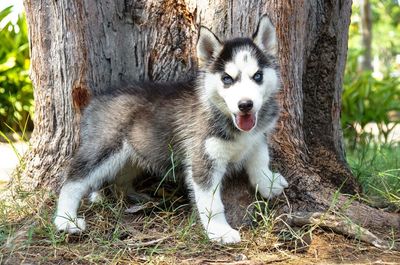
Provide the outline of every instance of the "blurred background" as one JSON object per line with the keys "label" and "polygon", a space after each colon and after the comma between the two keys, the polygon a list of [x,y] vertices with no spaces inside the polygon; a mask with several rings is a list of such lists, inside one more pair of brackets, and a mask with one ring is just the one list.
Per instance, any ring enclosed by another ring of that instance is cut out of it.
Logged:
{"label": "blurred background", "polygon": [[[342,123],[346,139],[354,146],[362,133],[373,133],[386,143],[394,139],[393,130],[399,121],[400,99],[400,19],[400,8],[398,0],[354,0],[349,32],[348,55],[344,81],[344,88],[342,100]],[[398,135],[395,139],[400,140]]]}
{"label": "blurred background", "polygon": [[31,82],[28,75],[30,63],[27,27],[23,10],[23,0],[19,1],[2,0],[0,3],[0,129],[3,133],[29,131],[33,129],[32,116],[33,118],[33,95]]}
{"label": "blurred background", "polygon": [[[347,66],[345,72],[342,105],[342,123],[348,161],[355,175],[363,187],[365,194],[372,203],[383,204],[400,209],[400,51],[400,9],[399,0],[354,0],[349,35]],[[6,173],[0,171],[0,180],[6,181],[12,169],[22,157],[22,152],[28,148],[28,137],[33,128],[34,104],[32,86],[28,75],[30,63],[26,21],[23,11],[23,0],[1,0],[0,5],[0,143],[0,168],[7,168]]]}
{"label": "blurred background", "polygon": [[400,9],[399,0],[353,0],[351,22],[349,30],[348,55],[344,79],[344,85],[342,97],[342,125],[346,146],[346,156],[354,174],[362,186],[367,200],[379,207],[394,207],[396,211],[400,211],[400,22]]}

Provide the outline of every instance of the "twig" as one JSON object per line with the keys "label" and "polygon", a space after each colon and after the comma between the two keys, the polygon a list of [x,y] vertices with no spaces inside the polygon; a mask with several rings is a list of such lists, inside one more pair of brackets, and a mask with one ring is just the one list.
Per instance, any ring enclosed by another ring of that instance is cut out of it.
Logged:
{"label": "twig", "polygon": [[166,236],[166,237],[161,238],[145,242],[136,243],[132,244],[127,244],[130,246],[132,246],[136,248],[139,248],[151,246],[162,242],[169,238],[170,238],[170,236]]}

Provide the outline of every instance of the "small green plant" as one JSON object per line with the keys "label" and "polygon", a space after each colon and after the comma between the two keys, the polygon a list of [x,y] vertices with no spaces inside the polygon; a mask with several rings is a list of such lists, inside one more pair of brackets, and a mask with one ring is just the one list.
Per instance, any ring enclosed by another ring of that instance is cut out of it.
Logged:
{"label": "small green plant", "polygon": [[175,160],[173,148],[171,144],[169,144],[168,147],[170,154],[170,158],[171,166],[164,175],[156,189],[154,193],[155,195],[158,192],[164,182],[172,177],[173,181],[176,183],[177,181],[175,172],[177,165]]}
{"label": "small green plant", "polygon": [[33,124],[31,118],[33,115],[33,94],[32,85],[28,75],[28,71],[30,66],[29,53],[28,35],[26,22],[24,14],[19,15],[17,22],[14,24],[11,22],[3,23],[10,15],[12,11],[12,5],[0,11],[0,24],[5,24],[0,29],[0,38],[1,42],[0,49],[0,130],[4,132],[10,131],[10,128],[14,130],[21,131],[20,124],[28,124],[28,130],[32,130]]}

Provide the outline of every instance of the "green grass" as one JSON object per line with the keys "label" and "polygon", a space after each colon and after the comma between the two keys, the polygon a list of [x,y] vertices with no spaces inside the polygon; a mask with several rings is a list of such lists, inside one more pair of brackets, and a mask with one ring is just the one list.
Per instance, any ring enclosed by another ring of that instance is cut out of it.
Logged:
{"label": "green grass", "polygon": [[355,149],[347,151],[347,160],[352,169],[353,173],[363,188],[363,193],[370,199],[372,203],[383,207],[388,206],[395,207],[395,211],[400,209],[400,143],[393,143],[385,144],[379,143],[369,140],[365,140],[357,145]]}
{"label": "green grass", "polygon": [[[164,204],[160,203],[151,209],[133,214],[126,214],[125,210],[128,205],[121,199],[104,199],[100,203],[90,204],[86,199],[80,209],[80,215],[85,216],[89,229],[81,235],[68,235],[64,233],[57,233],[52,223],[53,214],[55,206],[56,194],[43,190],[43,194],[31,193],[22,200],[0,201],[0,257],[0,263],[6,261],[11,264],[21,262],[20,257],[35,263],[51,264],[58,263],[61,259],[79,264],[133,264],[140,263],[171,264],[180,263],[179,260],[199,260],[203,259],[232,261],[236,256],[243,253],[248,257],[250,253],[261,250],[255,243],[261,244],[265,252],[274,252],[277,239],[273,234],[271,230],[260,227],[253,230],[244,230],[243,242],[237,245],[227,246],[213,243],[208,240],[198,220],[194,209],[188,204],[174,206],[174,202]],[[280,258],[286,256],[281,253]]]}
{"label": "green grass", "polygon": [[[134,214],[124,212],[129,206],[121,199],[106,198],[99,203],[91,204],[85,199],[79,214],[85,217],[89,229],[81,235],[73,236],[56,232],[52,222],[57,196],[55,192],[46,190],[25,193],[17,190],[14,197],[7,200],[0,200],[0,264],[18,264],[23,261],[39,264],[56,264],[62,260],[69,264],[135,264],[139,263],[158,264],[184,264],[199,263],[211,261],[232,262],[245,256],[256,263],[275,261],[285,264],[310,264],[313,254],[304,254],[304,261],[297,252],[307,251],[312,238],[316,235],[319,239],[313,241],[313,245],[340,244],[329,235],[320,231],[318,224],[294,228],[285,222],[284,216],[278,216],[276,201],[270,201],[259,198],[253,203],[254,211],[248,212],[255,227],[244,227],[239,230],[243,240],[240,244],[224,246],[210,242],[205,234],[195,211],[190,205],[188,200],[181,197],[173,190],[168,189],[168,179],[176,184],[173,178],[166,178],[162,188],[155,183],[153,189],[158,191],[152,193],[155,200],[152,206]],[[378,196],[383,201],[399,208],[399,197],[400,185],[399,181],[400,155],[399,145],[378,145],[371,142],[359,146],[348,153],[349,163],[368,196]],[[347,241],[337,248],[346,249]],[[6,140],[11,141],[3,134]],[[173,152],[170,159],[173,161]]]}

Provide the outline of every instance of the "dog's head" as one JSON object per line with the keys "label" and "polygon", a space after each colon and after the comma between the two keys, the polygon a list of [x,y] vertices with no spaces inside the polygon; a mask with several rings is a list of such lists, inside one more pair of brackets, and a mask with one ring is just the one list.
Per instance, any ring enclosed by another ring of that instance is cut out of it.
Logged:
{"label": "dog's head", "polygon": [[251,38],[236,38],[222,42],[208,29],[204,27],[200,27],[199,37],[197,45],[197,54],[200,68],[204,74],[203,77],[203,94],[206,100],[212,103],[221,111],[232,118],[235,126],[242,131],[250,131],[257,126],[258,113],[265,103],[279,88],[279,73],[276,61],[277,45],[275,29],[268,17],[265,14],[260,20],[257,29]]}

